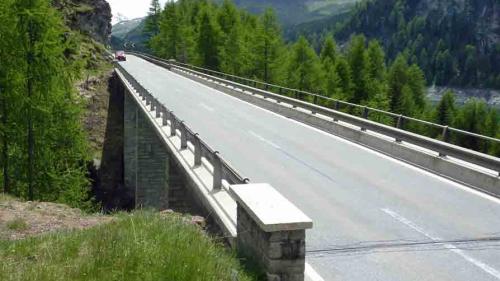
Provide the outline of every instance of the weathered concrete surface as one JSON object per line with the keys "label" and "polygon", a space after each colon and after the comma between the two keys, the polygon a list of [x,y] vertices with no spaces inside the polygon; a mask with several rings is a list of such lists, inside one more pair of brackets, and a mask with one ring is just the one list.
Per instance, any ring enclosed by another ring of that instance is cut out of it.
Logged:
{"label": "weathered concrete surface", "polygon": [[237,203],[237,227],[238,231],[237,242],[237,247],[239,254],[254,261],[263,268],[269,281],[304,281],[305,261],[305,229],[312,228],[312,220],[268,184],[247,184],[245,185],[231,185],[230,192]]}

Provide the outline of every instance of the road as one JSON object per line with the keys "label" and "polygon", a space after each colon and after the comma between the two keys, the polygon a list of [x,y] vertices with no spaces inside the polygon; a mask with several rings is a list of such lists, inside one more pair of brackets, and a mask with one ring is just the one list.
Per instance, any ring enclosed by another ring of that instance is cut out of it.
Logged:
{"label": "road", "polygon": [[220,151],[224,158],[245,177],[249,177],[253,183],[267,181],[314,220],[314,228],[307,232],[307,262],[326,280],[451,280],[455,281],[500,280],[500,200],[488,196],[353,143],[267,111],[207,87],[133,56],[128,56],[128,61],[122,63],[123,67],[158,98],[213,148]]}

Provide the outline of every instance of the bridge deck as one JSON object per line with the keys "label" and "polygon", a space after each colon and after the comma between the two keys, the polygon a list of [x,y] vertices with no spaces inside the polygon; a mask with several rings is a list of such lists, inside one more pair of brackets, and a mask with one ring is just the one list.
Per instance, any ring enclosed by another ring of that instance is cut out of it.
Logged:
{"label": "bridge deck", "polygon": [[127,62],[122,62],[123,67],[196,132],[212,147],[219,151],[242,175],[250,178],[253,183],[266,182],[271,184],[314,220],[314,228],[307,233],[307,261],[326,280],[500,280],[500,200],[496,199],[355,144],[277,115],[214,90],[130,55]]}

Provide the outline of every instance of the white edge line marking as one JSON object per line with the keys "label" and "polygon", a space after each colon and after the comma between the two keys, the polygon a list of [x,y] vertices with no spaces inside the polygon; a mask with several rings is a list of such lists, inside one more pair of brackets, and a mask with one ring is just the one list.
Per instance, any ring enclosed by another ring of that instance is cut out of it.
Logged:
{"label": "white edge line marking", "polygon": [[310,281],[325,281],[312,267],[309,263],[306,262],[305,265],[305,269],[304,273],[305,277],[305,280]]}
{"label": "white edge line marking", "polygon": [[249,132],[248,130],[249,134],[250,134],[258,139],[263,142],[264,142],[277,149],[281,149],[281,147],[273,142],[268,140],[254,132],[250,130]]}
{"label": "white edge line marking", "polygon": [[[460,249],[453,245],[448,243],[443,243],[444,247],[454,253],[458,255],[464,259],[487,273],[500,280],[500,272],[485,263],[474,258],[470,256]],[[428,233],[422,228],[406,218],[387,208],[380,209],[381,210],[401,223],[411,228],[421,234],[434,241],[444,241],[440,238],[435,236]]]}

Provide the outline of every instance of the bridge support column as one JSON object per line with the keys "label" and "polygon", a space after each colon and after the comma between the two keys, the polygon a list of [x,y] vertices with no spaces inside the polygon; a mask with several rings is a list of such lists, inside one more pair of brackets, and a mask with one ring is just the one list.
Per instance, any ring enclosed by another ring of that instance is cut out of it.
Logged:
{"label": "bridge support column", "polygon": [[136,208],[144,208],[165,209],[169,207],[169,189],[170,157],[167,151],[144,112],[138,106],[133,98],[129,93],[125,93],[124,102],[124,181],[126,189],[130,191],[134,195]]}
{"label": "bridge support column", "polygon": [[305,268],[305,230],[312,227],[312,221],[301,211],[268,184],[231,185],[230,192],[237,203],[237,249],[239,254],[251,260],[264,269],[268,281],[303,281]]}

